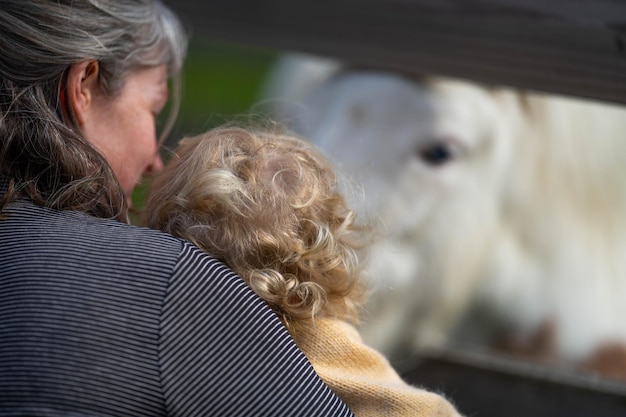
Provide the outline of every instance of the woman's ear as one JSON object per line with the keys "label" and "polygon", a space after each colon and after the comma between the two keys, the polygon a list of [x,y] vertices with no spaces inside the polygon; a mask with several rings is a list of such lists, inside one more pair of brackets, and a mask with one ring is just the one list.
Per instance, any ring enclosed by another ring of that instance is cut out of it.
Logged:
{"label": "woman's ear", "polygon": [[69,107],[76,119],[76,123],[81,127],[83,126],[87,117],[88,111],[93,101],[99,87],[98,82],[98,75],[99,69],[98,62],[94,60],[89,60],[80,62],[71,66],[67,75],[65,92]]}

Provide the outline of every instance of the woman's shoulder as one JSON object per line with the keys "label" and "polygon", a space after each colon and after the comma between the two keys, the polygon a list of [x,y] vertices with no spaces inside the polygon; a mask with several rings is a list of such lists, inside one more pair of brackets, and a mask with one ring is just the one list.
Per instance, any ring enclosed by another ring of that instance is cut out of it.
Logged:
{"label": "woman's shoulder", "polygon": [[97,263],[111,262],[120,265],[126,264],[130,268],[145,264],[159,265],[168,264],[172,267],[177,261],[185,244],[183,240],[159,231],[122,223],[114,220],[96,218],[79,212],[58,210],[41,207],[25,201],[11,203],[3,212],[0,222],[0,241],[9,245],[18,243],[25,251],[42,255],[55,254],[60,257],[70,257],[78,260],[91,259]]}

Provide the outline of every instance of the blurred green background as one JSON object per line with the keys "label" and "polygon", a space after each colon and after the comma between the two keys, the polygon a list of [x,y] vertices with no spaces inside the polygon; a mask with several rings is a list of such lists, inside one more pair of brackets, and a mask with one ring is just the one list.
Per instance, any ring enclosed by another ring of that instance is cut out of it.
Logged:
{"label": "blurred green background", "polygon": [[[166,143],[163,154],[164,160],[168,158],[167,148],[172,148],[181,137],[200,133],[210,128],[246,114],[256,102],[265,77],[278,55],[277,51],[261,49],[238,45],[212,42],[204,39],[195,39],[190,42],[188,54],[183,71],[182,101],[177,122]],[[132,207],[140,210],[144,199],[147,182],[134,189]],[[162,114],[167,114],[167,108]]]}
{"label": "blurred green background", "polygon": [[[258,98],[259,89],[268,70],[277,56],[278,52],[229,44],[213,43],[201,39],[193,41],[190,45],[188,57],[184,69],[183,80],[184,84],[181,107],[177,129],[179,134],[198,133],[248,111]],[[173,137],[177,137],[175,131]]]}

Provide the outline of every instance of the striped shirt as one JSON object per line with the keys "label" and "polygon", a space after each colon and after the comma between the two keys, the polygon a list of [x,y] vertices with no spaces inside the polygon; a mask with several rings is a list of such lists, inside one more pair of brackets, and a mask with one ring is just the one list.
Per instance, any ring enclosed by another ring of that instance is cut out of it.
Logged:
{"label": "striped shirt", "polygon": [[160,232],[95,218],[77,212],[52,210],[21,201],[8,206],[0,223],[0,416],[353,416],[346,406],[323,384],[273,312],[225,265],[186,242]]}

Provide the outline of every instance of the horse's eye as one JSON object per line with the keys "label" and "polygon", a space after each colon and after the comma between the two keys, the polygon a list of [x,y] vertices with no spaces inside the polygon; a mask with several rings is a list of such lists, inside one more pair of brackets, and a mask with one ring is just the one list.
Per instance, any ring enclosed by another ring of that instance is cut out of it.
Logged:
{"label": "horse's eye", "polygon": [[459,152],[456,146],[449,141],[437,141],[428,144],[418,150],[418,155],[426,164],[434,166],[439,166],[447,163],[457,158]]}

